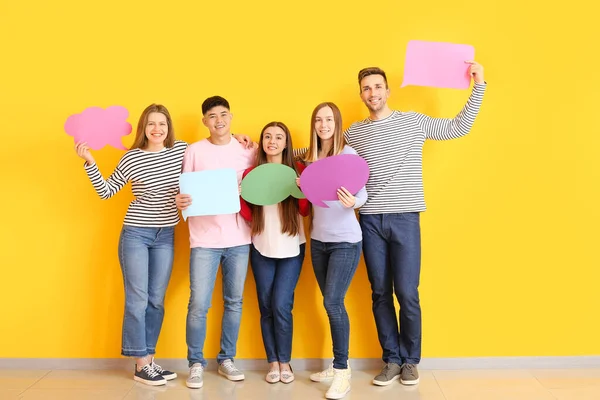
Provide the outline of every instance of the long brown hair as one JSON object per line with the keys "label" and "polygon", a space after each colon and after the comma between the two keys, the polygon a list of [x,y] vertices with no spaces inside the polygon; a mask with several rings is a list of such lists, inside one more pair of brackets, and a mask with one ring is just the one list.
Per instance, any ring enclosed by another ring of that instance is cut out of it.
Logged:
{"label": "long brown hair", "polygon": [[340,154],[345,146],[345,141],[342,130],[342,119],[340,110],[334,103],[328,102],[323,102],[316,106],[312,113],[310,125],[310,142],[308,150],[305,154],[303,160],[307,162],[314,162],[318,160],[318,153],[321,148],[321,141],[317,134],[315,127],[316,114],[323,108],[328,107],[332,110],[334,118],[335,126],[333,137],[333,145],[327,155],[327,157]]}
{"label": "long brown hair", "polygon": [[[279,214],[281,225],[281,233],[295,236],[299,234],[301,221],[299,215],[299,209],[298,200],[290,196],[278,204]],[[282,164],[292,168],[298,174],[293,155],[293,148],[291,135],[287,126],[283,122],[274,121],[269,123],[262,129],[259,142],[256,161],[257,166],[267,163],[267,156],[264,150],[263,143],[265,131],[271,127],[277,127],[283,130],[286,136],[286,146],[282,153]],[[264,215],[263,206],[250,205],[252,213],[251,234],[254,236],[263,232],[264,228]]]}
{"label": "long brown hair", "polygon": [[135,139],[131,149],[135,149],[138,148],[143,149],[147,146],[148,142],[145,132],[146,126],[148,122],[149,115],[154,112],[161,113],[166,116],[168,129],[167,136],[164,141],[164,146],[168,148],[173,147],[175,140],[174,130],[171,117],[166,107],[160,104],[151,104],[143,111],[139,119],[137,127]]}

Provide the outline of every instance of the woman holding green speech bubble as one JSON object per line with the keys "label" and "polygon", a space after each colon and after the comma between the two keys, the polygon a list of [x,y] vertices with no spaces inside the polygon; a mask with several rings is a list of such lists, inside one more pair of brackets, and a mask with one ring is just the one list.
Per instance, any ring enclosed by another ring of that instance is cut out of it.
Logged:
{"label": "woman holding green speech bubble", "polygon": [[[326,370],[310,375],[312,381],[333,381],[325,396],[329,399],[342,399],[350,389],[351,370],[348,364],[349,336],[349,320],[344,303],[345,296],[358,265],[362,247],[362,232],[354,211],[367,201],[367,193],[364,186],[354,195],[341,186],[337,191],[338,201],[327,201],[328,208],[313,206],[311,225],[311,257],[315,275],[324,300],[324,305],[329,319],[333,345],[334,361]],[[314,110],[311,119],[311,134],[309,147],[303,158],[307,165],[324,158],[341,154],[356,154],[356,151],[346,144],[343,136],[341,114],[339,109],[334,103],[320,103]]]}
{"label": "woman holding green speech bubble", "polygon": [[[294,300],[294,293],[299,277],[305,254],[305,237],[302,217],[308,215],[310,205],[306,199],[297,199],[290,196],[277,204],[261,206],[250,204],[240,197],[241,205],[240,215],[250,223],[252,236],[251,257],[251,267],[255,278],[261,318],[261,328],[264,346],[270,368],[265,378],[268,383],[291,383],[295,378],[290,364],[292,344],[293,326],[292,312]],[[255,167],[268,163],[278,163],[291,167],[298,175],[304,169],[303,164],[294,162],[291,135],[286,125],[281,122],[271,122],[264,127],[261,133],[257,154],[256,166],[244,171],[243,178]]]}

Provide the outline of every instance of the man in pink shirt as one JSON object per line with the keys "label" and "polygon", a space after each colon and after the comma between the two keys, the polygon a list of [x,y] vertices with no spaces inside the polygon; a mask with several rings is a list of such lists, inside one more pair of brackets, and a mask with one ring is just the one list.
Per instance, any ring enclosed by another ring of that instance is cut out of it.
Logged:
{"label": "man in pink shirt", "polygon": [[[233,381],[239,381],[245,378],[243,373],[233,365],[241,318],[243,292],[249,258],[250,228],[238,214],[226,214],[210,216],[193,216],[188,218],[191,250],[190,259],[190,283],[191,293],[188,309],[186,333],[190,374],[185,384],[191,388],[200,388],[203,384],[203,372],[206,366],[203,350],[206,334],[206,319],[214,287],[219,263],[222,267],[224,310],[222,325],[220,349],[217,359],[219,365],[218,372]],[[207,98],[202,104],[203,122],[210,132],[210,137],[190,145],[185,154],[183,162],[183,172],[230,168],[236,169],[239,183],[241,181],[243,171],[255,163],[256,149],[249,150],[232,137],[230,130],[230,124],[232,117],[228,101],[220,96]],[[180,211],[188,207],[192,200],[190,196],[179,194],[175,200]]]}

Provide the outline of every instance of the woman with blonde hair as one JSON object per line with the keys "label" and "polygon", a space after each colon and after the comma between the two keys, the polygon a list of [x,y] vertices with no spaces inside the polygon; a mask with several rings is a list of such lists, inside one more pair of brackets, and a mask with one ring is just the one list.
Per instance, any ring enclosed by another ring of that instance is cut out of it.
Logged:
{"label": "woman with blonde hair", "polygon": [[[328,315],[333,345],[334,361],[326,370],[310,375],[312,381],[333,381],[326,395],[327,399],[342,399],[350,389],[351,370],[348,365],[349,333],[349,320],[344,303],[345,296],[358,265],[362,244],[362,233],[354,211],[367,201],[367,193],[364,187],[354,195],[342,186],[337,191],[338,201],[327,202],[328,208],[312,206],[313,214],[311,224],[311,255],[314,272],[321,292],[324,299],[323,303]],[[346,144],[343,135],[340,109],[333,103],[327,102],[318,105],[312,113],[310,130],[311,134],[309,148],[302,158],[308,164],[327,157],[343,154],[356,154],[356,151]]]}

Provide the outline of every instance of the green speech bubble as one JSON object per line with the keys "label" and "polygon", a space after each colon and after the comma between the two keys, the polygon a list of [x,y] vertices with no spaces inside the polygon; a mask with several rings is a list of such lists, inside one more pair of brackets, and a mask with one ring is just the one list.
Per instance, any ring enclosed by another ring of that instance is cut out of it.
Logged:
{"label": "green speech bubble", "polygon": [[263,206],[276,204],[284,200],[291,195],[296,198],[306,198],[296,184],[296,180],[297,176],[295,170],[285,165],[276,163],[266,163],[255,168],[245,176],[241,183],[241,195],[243,199],[250,203]]}

